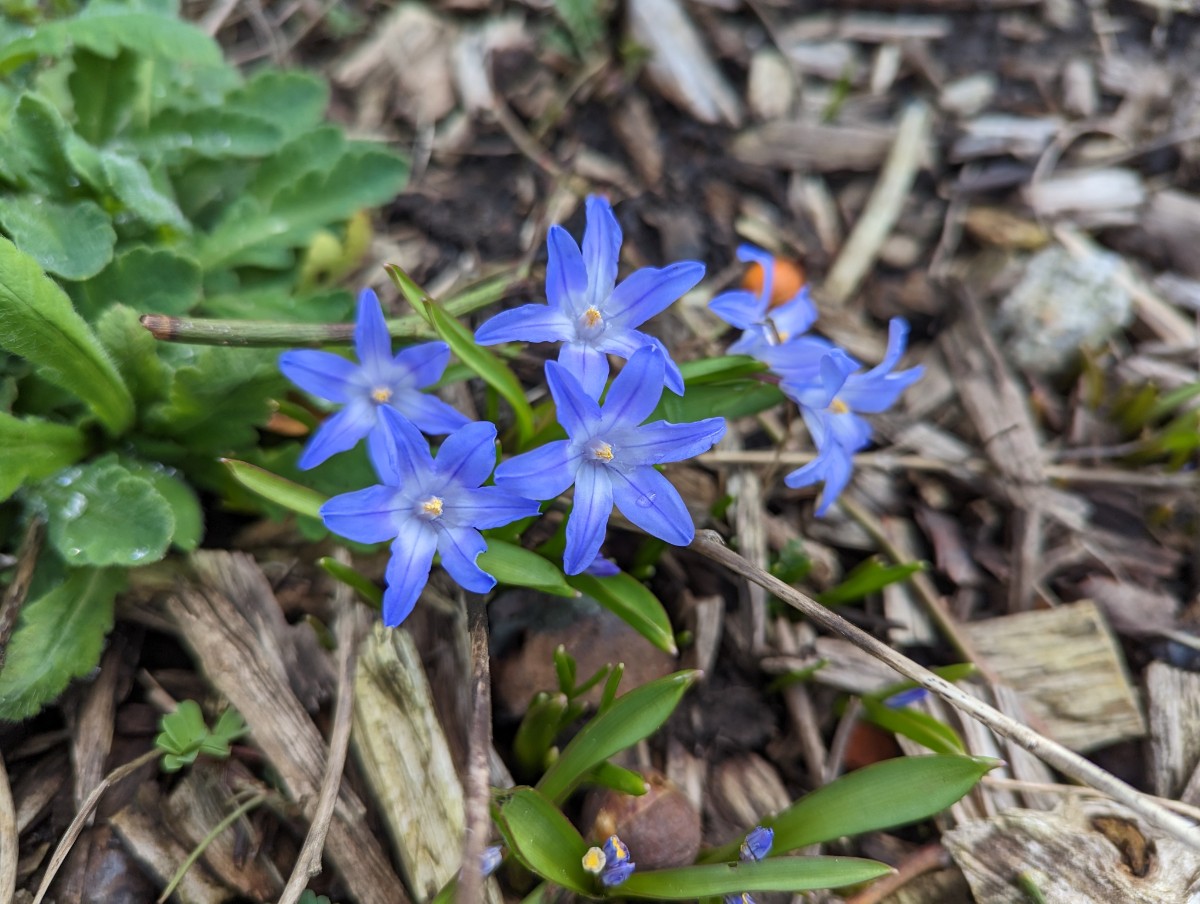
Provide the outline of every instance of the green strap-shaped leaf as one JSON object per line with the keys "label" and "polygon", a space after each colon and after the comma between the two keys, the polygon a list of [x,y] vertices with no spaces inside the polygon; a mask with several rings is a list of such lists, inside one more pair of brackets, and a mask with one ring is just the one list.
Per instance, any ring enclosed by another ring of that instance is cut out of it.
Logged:
{"label": "green strap-shaped leaf", "polygon": [[592,719],[572,740],[538,783],[538,790],[550,800],[561,803],[590,770],[614,754],[631,746],[656,731],[672,713],[687,690],[702,674],[688,669],[645,684],[616,699],[609,708]]}
{"label": "green strap-shaped leaf", "polygon": [[0,501],[9,498],[15,490],[28,480],[35,480],[47,477],[80,459],[86,452],[86,439],[78,428],[35,419],[19,418],[0,411]]}
{"label": "green strap-shaped leaf", "polygon": [[[872,860],[844,857],[788,857],[748,863],[726,863],[653,871],[637,871],[618,888],[622,898],[689,899],[746,892],[799,892],[840,887],[870,881],[893,871],[886,865]],[[637,851],[630,851],[635,861]]]}
{"label": "green strap-shaped leaf", "polygon": [[44,274],[35,261],[9,241],[0,236],[0,347],[31,362],[43,377],[86,401],[110,433],[120,434],[131,424],[134,412],[133,401],[117,370],[86,323],[74,310],[66,293]]}
{"label": "green strap-shaped leaf", "polygon": [[243,461],[224,459],[224,463],[238,482],[259,495],[288,509],[302,515],[320,520],[319,508],[327,501],[327,497],[315,490],[308,488],[256,466]]}
{"label": "green strap-shaped leaf", "polygon": [[662,604],[654,594],[640,582],[624,572],[615,575],[603,577],[581,574],[567,577],[568,584],[591,597],[623,620],[659,649],[672,655],[678,652],[669,618]]}
{"label": "green strap-shaped leaf", "polygon": [[22,720],[32,715],[62,692],[72,678],[86,674],[94,668],[99,660],[104,638],[112,625],[114,597],[124,582],[122,569],[72,569],[66,579],[41,597],[26,604],[7,650],[6,660],[0,675],[0,720]]}
{"label": "green strap-shaped leaf", "polygon": [[857,566],[836,586],[827,591],[816,595],[816,599],[823,604],[829,606],[842,604],[860,599],[889,585],[906,579],[915,573],[924,571],[928,565],[921,561],[898,564],[885,564],[877,558],[869,558]]}
{"label": "green strap-shaped leaf", "polygon": [[893,708],[877,700],[863,698],[862,703],[871,722],[886,730],[910,739],[924,746],[934,753],[951,755],[966,754],[966,749],[962,740],[954,729],[930,715],[921,711],[907,708]]}
{"label": "green strap-shaped leaf", "polygon": [[535,789],[523,787],[505,793],[494,809],[494,819],[509,849],[520,862],[536,874],[569,890],[588,896],[594,895],[597,885],[596,879],[583,869],[582,860],[589,847],[578,832],[553,803]]}
{"label": "green strap-shaped leaf", "polygon": [[[772,854],[783,854],[811,844],[912,823],[935,815],[961,798],[989,771],[999,765],[999,760],[983,757],[947,756],[916,756],[889,760],[857,770],[809,794],[778,814],[763,819],[760,824],[775,830]],[[740,840],[705,852],[701,859],[706,862],[729,861],[737,858]]]}
{"label": "green strap-shaped leaf", "polygon": [[715,383],[703,383],[688,388],[684,396],[678,396],[667,390],[649,420],[664,419],[674,423],[689,423],[716,416],[731,418],[748,416],[773,407],[783,402],[785,398],[777,386],[751,379],[742,379]]}
{"label": "green strap-shaped leaf", "polygon": [[395,284],[418,312],[423,314],[439,336],[444,340],[459,359],[505,399],[513,409],[520,445],[522,449],[534,434],[533,413],[520,382],[511,369],[494,354],[476,343],[472,333],[431,298],[402,270],[394,265],[386,265],[386,269]]}
{"label": "green strap-shaped leaf", "polygon": [[477,559],[477,566],[495,578],[498,583],[535,589],[561,597],[573,598],[579,595],[568,582],[560,569],[551,562],[536,553],[515,544],[488,537],[487,548]]}

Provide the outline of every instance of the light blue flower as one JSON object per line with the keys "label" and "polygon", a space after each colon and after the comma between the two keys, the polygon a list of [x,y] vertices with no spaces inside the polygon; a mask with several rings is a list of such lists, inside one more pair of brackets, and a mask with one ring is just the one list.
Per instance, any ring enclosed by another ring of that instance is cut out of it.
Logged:
{"label": "light blue flower", "polygon": [[775,259],[773,255],[752,245],[744,244],[737,249],[738,258],[743,261],[756,263],[762,268],[764,275],[761,291],[757,293],[744,289],[731,290],[718,295],[709,304],[710,310],[731,325],[744,331],[741,337],[728,348],[729,354],[743,354],[762,359],[763,353],[769,349],[794,341],[809,329],[817,318],[817,311],[806,286],[790,299],[772,307],[771,302],[774,283]]}
{"label": "light blue flower", "polygon": [[694,523],[677,489],[653,466],[692,457],[709,449],[725,433],[724,419],[714,417],[693,423],[672,424],[662,420],[642,425],[658,403],[663,388],[664,356],[654,346],[636,351],[610,387],[603,406],[590,396],[567,368],[555,362],[546,362],[546,378],[556,405],[558,419],[569,439],[554,441],[502,463],[496,470],[495,483],[500,487],[523,496],[544,500],[556,497],[574,484],[574,506],[567,524],[564,571],[577,575],[593,563],[604,539],[607,523],[614,504],[627,519],[651,534],[675,545],[687,545],[694,537]]}
{"label": "light blue flower", "polygon": [[499,313],[483,324],[474,335],[481,346],[513,341],[538,342],[562,342],[558,360],[575,377],[592,399],[599,399],[610,372],[607,354],[629,359],[638,349],[653,345],[664,354],[666,386],[679,395],[684,391],[682,376],[660,341],[636,329],[696,285],[704,275],[703,263],[679,262],[662,269],[642,268],[617,285],[616,280],[622,233],[607,199],[590,195],[586,202],[586,224],[582,250],[560,225],[551,226],[547,240],[549,257],[546,278],[547,305],[530,304]]}
{"label": "light blue flower", "polygon": [[469,423],[469,419],[440,399],[420,391],[440,379],[449,359],[449,346],[443,342],[429,342],[407,347],[392,357],[391,341],[377,296],[368,288],[359,295],[354,341],[359,365],[331,352],[303,349],[283,352],[278,365],[285,376],[303,390],[346,407],[329,417],[316,431],[298,461],[300,469],[315,467],[336,453],[350,450],[365,436],[376,442],[382,433],[379,411],[390,408],[407,418],[421,430],[432,435],[449,433]]}
{"label": "light blue flower", "polygon": [[744,862],[753,862],[760,861],[766,858],[772,848],[775,830],[757,825],[745,837],[740,847],[739,859]]}
{"label": "light blue flower", "polygon": [[396,627],[410,614],[429,576],[435,551],[440,554],[442,566],[464,589],[481,593],[492,589],[496,579],[479,568],[475,561],[488,545],[479,530],[498,527],[538,514],[539,503],[493,486],[479,486],[491,475],[496,459],[496,426],[486,422],[471,422],[446,438],[434,460],[425,439],[410,422],[390,407],[381,408],[381,441],[370,446],[371,459],[382,484],[331,498],[319,510],[326,526],[339,535],[364,544],[393,540],[386,576],[387,586],[383,601],[384,625]]}
{"label": "light blue flower", "polygon": [[853,455],[870,443],[871,427],[858,413],[876,413],[884,411],[896,402],[900,393],[923,375],[925,369],[920,366],[897,372],[893,372],[905,350],[908,324],[895,317],[890,323],[888,345],[884,360],[869,372],[859,372],[859,363],[838,348],[827,354],[819,362],[815,379],[803,380],[785,378],[779,386],[798,406],[818,451],[817,457],[810,463],[786,475],[785,483],[794,489],[824,480],[821,502],[816,512],[818,516],[825,514],[849,482],[853,467]]}
{"label": "light blue flower", "polygon": [[603,846],[603,852],[605,860],[604,866],[599,874],[601,884],[607,887],[613,887],[624,883],[636,869],[636,863],[632,860],[627,846],[614,834],[607,839]]}

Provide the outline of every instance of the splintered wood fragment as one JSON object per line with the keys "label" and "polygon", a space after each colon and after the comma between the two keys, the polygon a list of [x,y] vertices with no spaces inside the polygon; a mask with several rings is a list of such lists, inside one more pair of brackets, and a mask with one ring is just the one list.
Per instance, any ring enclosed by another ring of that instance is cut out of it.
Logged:
{"label": "splintered wood fragment", "polygon": [[743,116],[741,101],[712,59],[697,29],[678,0],[630,0],[626,7],[632,38],[651,53],[645,69],[647,74],[665,96],[704,123],[740,126]]}
{"label": "splintered wood fragment", "polygon": [[1022,117],[1004,114],[992,114],[988,113],[962,124],[963,134],[951,145],[950,158],[957,163],[978,158],[998,156],[1009,154],[1018,158],[1030,159],[1039,155],[1062,130],[1064,121],[1057,117]]}
{"label": "splintered wood fragment", "polygon": [[1159,904],[1195,901],[1194,878],[1200,870],[1200,854],[1152,828],[1130,810],[1108,800],[1069,800],[1054,812],[1011,810],[986,820],[964,825],[943,834],[942,841],[966,876],[976,900],[990,904],[1027,904],[1032,898],[1022,886],[1023,880],[1036,888],[1044,902],[1120,902],[1124,904]]}
{"label": "splintered wood fragment", "polygon": [[1024,613],[967,624],[963,628],[1001,681],[1019,694],[1034,719],[1040,719],[1049,735],[1072,749],[1083,752],[1145,734],[1145,724],[1115,641],[1097,606],[1089,600],[1051,609]]}
{"label": "splintered wood fragment", "polygon": [[415,893],[422,901],[434,895],[458,870],[464,829],[464,794],[443,729],[439,723],[427,679],[411,635],[404,629],[387,629],[377,624],[361,646],[358,672],[355,680],[352,744],[401,863]]}
{"label": "splintered wood fragment", "polygon": [[896,136],[895,128],[872,125],[834,125],[813,121],[778,121],[743,132],[733,141],[732,154],[746,164],[808,172],[856,171],[867,172],[876,170],[887,156]]}
{"label": "splintered wood fragment", "polygon": [[1146,191],[1141,175],[1130,169],[1114,167],[1075,171],[1061,171],[1048,178],[1034,181],[1023,190],[1024,199],[1040,217],[1052,219],[1067,216],[1076,225],[1089,228],[1119,225],[1132,225],[1140,221],[1142,214],[1140,209],[1146,200]]}
{"label": "splintered wood fragment", "polygon": [[851,297],[873,265],[884,242],[895,226],[929,144],[932,115],[930,108],[924,103],[914,102],[905,109],[897,129],[896,139],[883,170],[859,219],[830,271],[822,290],[822,297],[834,305],[841,305]]}
{"label": "splintered wood fragment", "polygon": [[[236,553],[205,551],[192,555],[194,569],[205,576],[205,583],[181,588],[167,600],[167,609],[212,685],[229,700],[249,725],[251,737],[309,819],[315,814],[326,760],[325,742],[292,690],[278,639],[270,640],[272,618],[264,610],[279,609],[268,581],[251,557]],[[344,781],[325,847],[353,898],[364,904],[405,904],[409,899],[366,820],[366,807]],[[315,663],[305,663],[303,668],[315,669]]]}
{"label": "splintered wood fragment", "polygon": [[1150,774],[1155,795],[1182,799],[1189,803],[1197,802],[1180,796],[1200,764],[1200,674],[1181,670],[1160,662],[1155,662],[1148,667],[1144,675],[1150,735]]}
{"label": "splintered wood fragment", "polygon": [[0,901],[12,901],[17,879],[18,851],[18,828],[16,812],[8,774],[4,761],[0,758]]}

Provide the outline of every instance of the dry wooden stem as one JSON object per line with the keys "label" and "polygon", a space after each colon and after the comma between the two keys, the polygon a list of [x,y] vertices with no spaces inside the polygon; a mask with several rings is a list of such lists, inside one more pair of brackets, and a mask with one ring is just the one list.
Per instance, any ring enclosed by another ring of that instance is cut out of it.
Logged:
{"label": "dry wooden stem", "polygon": [[44,520],[35,517],[29,524],[18,553],[18,562],[14,577],[0,600],[0,671],[3,671],[8,643],[16,626],[21,609],[26,599],[33,575],[35,565],[41,550],[44,533]]}
{"label": "dry wooden stem", "polygon": [[44,899],[49,887],[105,791],[110,787],[138,770],[144,765],[155,760],[162,755],[162,751],[156,748],[149,751],[132,761],[114,770],[102,780],[88,796],[61,839],[48,865],[32,904],[39,904]]}
{"label": "dry wooden stem", "polygon": [[1128,807],[1157,828],[1193,849],[1200,850],[1200,833],[1193,824],[1170,812],[1115,776],[1092,763],[1082,756],[1045,737],[970,695],[889,647],[807,596],[753,565],[726,547],[719,534],[708,530],[698,532],[691,548],[761,586],[820,626],[846,639],[963,712],[972,716],[996,733],[1010,740],[1064,774],[1097,790]]}
{"label": "dry wooden stem", "polygon": [[[287,884],[279,900],[279,904],[295,904],[303,893],[310,878],[320,872],[323,849],[336,802],[349,745],[352,721],[354,678],[358,650],[362,641],[361,621],[349,588],[339,584],[337,604],[339,613],[337,635],[339,639],[337,670],[338,676],[338,691],[328,759],[310,829]],[[340,549],[339,561],[349,556]]]}
{"label": "dry wooden stem", "polygon": [[19,851],[18,842],[19,833],[14,803],[4,761],[0,758],[0,901],[12,901],[15,892]]}
{"label": "dry wooden stem", "polygon": [[486,606],[482,596],[468,593],[468,613],[472,667],[471,685],[472,703],[472,718],[469,737],[469,750],[465,781],[465,833],[463,859],[456,895],[456,904],[472,904],[483,899],[480,866],[490,827],[490,784],[489,753],[491,749],[491,688]]}

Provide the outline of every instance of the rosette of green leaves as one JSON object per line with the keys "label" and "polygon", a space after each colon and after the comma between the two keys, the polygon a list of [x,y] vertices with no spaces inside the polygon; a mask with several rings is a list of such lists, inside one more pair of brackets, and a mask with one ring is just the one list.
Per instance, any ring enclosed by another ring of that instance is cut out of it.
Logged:
{"label": "rosette of green leaves", "polygon": [[57,19],[55,5],[39,7],[24,24],[0,23],[0,528],[0,552],[11,553],[24,523],[36,516],[47,522],[45,550],[0,676],[0,718],[23,719],[96,664],[123,568],[159,561],[172,546],[187,551],[201,542],[203,527],[197,489],[216,493],[227,505],[257,507],[220,465],[218,458],[260,459],[259,432],[285,388],[270,350],[157,344],[137,320],[141,312],[314,323],[342,320],[353,306],[349,293],[324,288],[370,240],[361,211],[390,200],[404,184],[408,166],[400,156],[376,143],[351,140],[324,120],[329,88],[313,74],[263,67],[247,78],[224,60],[213,38],[181,18],[171,0],[98,0]]}

